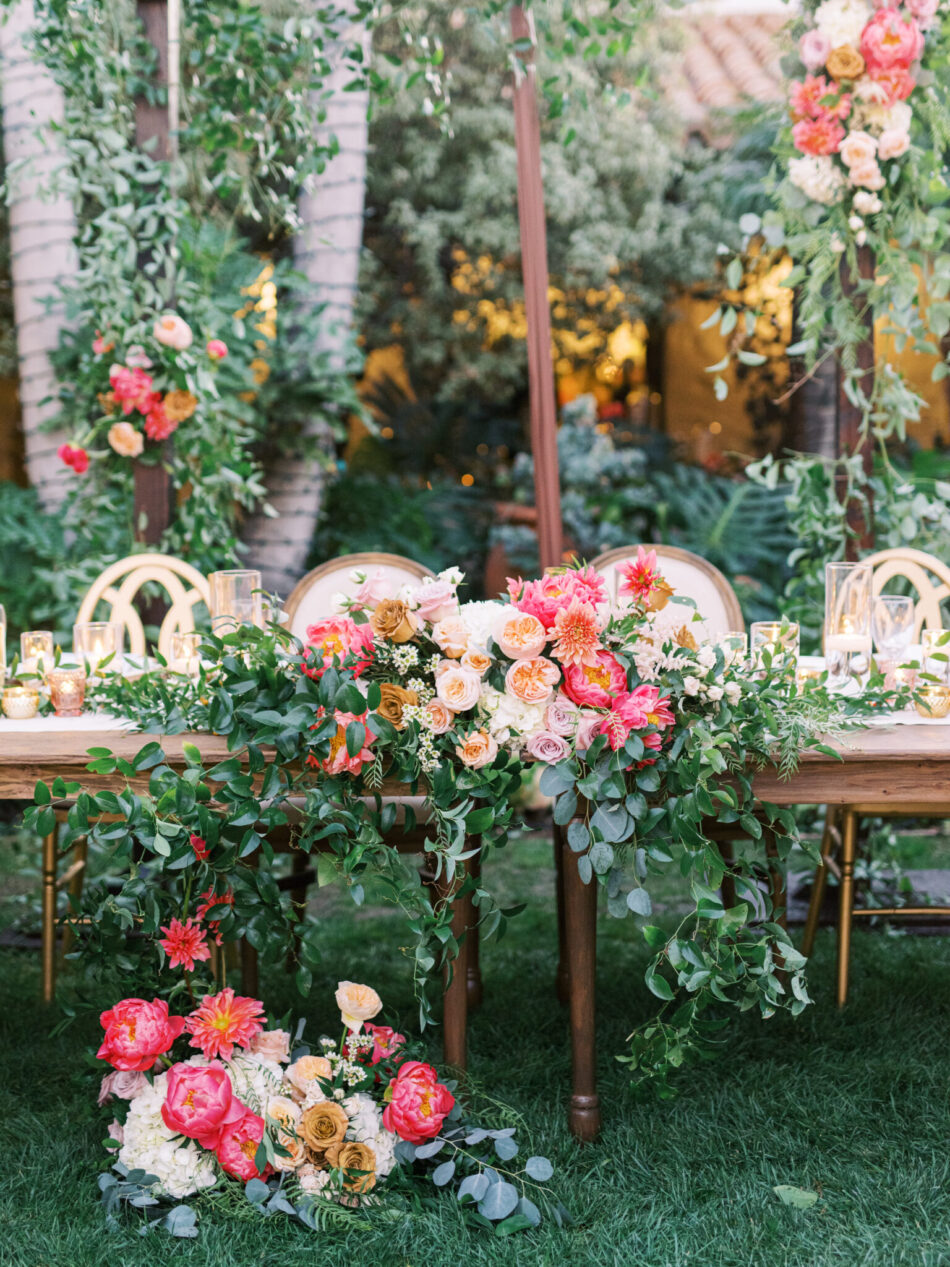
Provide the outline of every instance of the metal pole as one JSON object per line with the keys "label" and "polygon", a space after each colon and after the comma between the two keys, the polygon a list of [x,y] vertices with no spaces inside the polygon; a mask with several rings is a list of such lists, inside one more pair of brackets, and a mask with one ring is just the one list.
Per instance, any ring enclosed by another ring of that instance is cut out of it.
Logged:
{"label": "metal pole", "polygon": [[531,431],[540,558],[542,569],[563,563],[556,411],[548,285],[547,251],[538,108],[534,56],[536,41],[532,20],[521,5],[513,5],[510,15],[512,39],[522,47],[517,49],[519,64],[515,74],[514,105],[520,233],[526,309]]}

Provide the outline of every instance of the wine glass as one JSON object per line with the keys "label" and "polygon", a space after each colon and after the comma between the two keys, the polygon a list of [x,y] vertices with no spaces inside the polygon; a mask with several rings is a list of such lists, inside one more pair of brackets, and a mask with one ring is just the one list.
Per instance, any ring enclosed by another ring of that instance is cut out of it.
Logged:
{"label": "wine glass", "polygon": [[898,662],[905,657],[913,641],[915,618],[914,600],[910,597],[887,595],[881,595],[874,602],[872,617],[872,629],[876,648],[880,657],[885,660]]}

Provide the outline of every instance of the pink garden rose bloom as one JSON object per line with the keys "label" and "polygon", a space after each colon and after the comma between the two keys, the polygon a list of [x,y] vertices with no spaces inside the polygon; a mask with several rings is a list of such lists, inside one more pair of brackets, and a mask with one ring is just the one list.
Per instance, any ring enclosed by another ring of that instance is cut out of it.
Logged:
{"label": "pink garden rose bloom", "polygon": [[552,661],[542,656],[515,660],[506,672],[505,689],[508,694],[526,703],[536,704],[545,703],[553,697],[554,689],[560,679],[560,670]]}
{"label": "pink garden rose bloom", "polygon": [[359,625],[349,617],[324,618],[306,629],[306,642],[313,656],[314,666],[304,666],[304,672],[318,679],[331,664],[345,665],[353,670],[355,676],[359,676],[372,661],[374,642],[372,627],[367,623]]}
{"label": "pink garden rose bloom", "polygon": [[150,1085],[142,1071],[115,1071],[103,1077],[101,1084],[97,1102],[100,1107],[114,1097],[130,1101],[134,1099]]}
{"label": "pink garden rose bloom", "polygon": [[571,749],[565,738],[548,730],[537,732],[530,737],[525,746],[526,753],[537,760],[550,764],[554,764],[563,760],[570,756]]}
{"label": "pink garden rose bloom", "polygon": [[566,695],[578,705],[592,707],[610,707],[615,699],[627,691],[626,670],[610,651],[602,650],[596,653],[596,663],[566,666],[564,673],[564,690]]}
{"label": "pink garden rose bloom", "polygon": [[809,71],[816,71],[824,65],[831,50],[831,44],[827,37],[817,30],[813,29],[806,32],[800,40],[799,49],[801,60]]}
{"label": "pink garden rose bloom", "polygon": [[254,1159],[265,1129],[264,1119],[242,1105],[243,1116],[235,1122],[227,1122],[221,1130],[215,1151],[219,1163],[228,1174],[245,1182],[253,1178],[265,1178],[273,1172],[269,1163],[262,1172],[258,1170]]}
{"label": "pink garden rose bloom", "polygon": [[447,733],[452,727],[454,723],[454,713],[440,700],[434,699],[426,706],[424,724],[432,734],[438,735]]}
{"label": "pink garden rose bloom", "polygon": [[892,105],[899,101],[906,100],[911,94],[916,86],[916,81],[912,73],[903,67],[895,67],[875,74],[874,81],[881,93],[883,104]]}
{"label": "pink garden rose bloom", "polygon": [[385,599],[393,597],[393,588],[392,581],[388,580],[382,568],[378,568],[372,573],[361,573],[362,579],[358,583],[358,587],[354,595],[354,601],[362,607],[374,608]]}
{"label": "pink garden rose bloom", "polygon": [[153,364],[144,347],[139,344],[129,346],[127,350],[125,360],[127,366],[131,368],[150,368]]}
{"label": "pink garden rose bloom", "polygon": [[498,744],[494,737],[486,730],[481,729],[465,736],[461,744],[456,746],[456,753],[463,764],[472,769],[479,769],[489,765],[493,762],[498,752]]}
{"label": "pink garden rose bloom", "polygon": [[851,168],[849,174],[850,182],[853,186],[873,191],[883,189],[886,182],[877,162],[873,161],[869,163],[862,163]]}
{"label": "pink garden rose bloom", "polygon": [[453,615],[440,620],[432,627],[432,638],[445,656],[455,660],[461,659],[468,648],[468,629],[459,616]]}
{"label": "pink garden rose bloom", "polygon": [[575,737],[575,747],[580,752],[584,752],[590,747],[600,730],[604,714],[584,709],[581,713]]}
{"label": "pink garden rose bloom", "polygon": [[812,156],[830,155],[835,153],[846,134],[843,125],[831,115],[816,119],[803,119],[793,125],[792,132],[793,142],[802,153]]}
{"label": "pink garden rose bloom", "polygon": [[840,145],[839,153],[843,163],[848,167],[861,166],[875,161],[877,150],[877,142],[868,132],[856,130],[849,133]]}
{"label": "pink garden rose bloom", "polygon": [[168,1070],[166,1097],[161,1109],[162,1120],[169,1129],[195,1140],[204,1148],[215,1150],[222,1130],[226,1125],[240,1121],[247,1109],[235,1096],[227,1070],[218,1060],[207,1065],[199,1066],[182,1063],[175,1064]]}
{"label": "pink garden rose bloom", "polygon": [[193,341],[193,334],[189,325],[179,316],[173,313],[165,313],[157,320],[153,328],[153,335],[157,342],[178,351],[183,351],[190,347]]}
{"label": "pink garden rose bloom", "polygon": [[212,360],[217,361],[225,359],[229,353],[226,345],[221,339],[213,338],[208,341],[206,347],[207,354]]}
{"label": "pink garden rose bloom", "polygon": [[932,26],[939,7],[939,0],[907,0],[906,7],[917,21],[921,30],[927,30]]}
{"label": "pink garden rose bloom", "polygon": [[547,729],[560,736],[570,736],[575,734],[580,718],[580,710],[566,695],[559,692],[553,701],[549,704],[545,714],[545,722]]}
{"label": "pink garden rose bloom", "polygon": [[121,1000],[113,1008],[101,1013],[100,1020],[106,1032],[97,1054],[98,1058],[108,1061],[115,1069],[125,1071],[146,1071],[154,1065],[159,1056],[167,1052],[184,1029],[185,1017],[169,1017],[167,1001],[155,999],[151,1002],[136,998]]}
{"label": "pink garden rose bloom", "polygon": [[495,642],[504,655],[514,660],[539,656],[543,653],[547,642],[547,631],[536,615],[524,612],[515,612],[506,618],[500,625],[495,635]]}
{"label": "pink garden rose bloom", "polygon": [[436,1070],[430,1065],[417,1061],[406,1061],[389,1085],[390,1098],[383,1113],[384,1127],[410,1143],[419,1144],[439,1134],[446,1116],[453,1108],[455,1099],[446,1087],[438,1082]]}
{"label": "pink garden rose bloom", "polygon": [[872,78],[877,78],[879,72],[897,68],[907,70],[920,56],[923,50],[924,38],[915,20],[894,8],[886,8],[877,11],[864,28],[861,37],[860,49]]}
{"label": "pink garden rose bloom", "polygon": [[252,1039],[249,1050],[253,1054],[259,1055],[266,1059],[280,1063],[288,1062],[290,1055],[290,1033],[281,1029],[262,1031]]}
{"label": "pink garden rose bloom", "polygon": [[409,601],[419,617],[432,624],[458,615],[459,607],[455,586],[446,580],[436,580],[424,583],[412,591]]}
{"label": "pink garden rose bloom", "polygon": [[474,671],[450,664],[436,675],[436,696],[453,713],[465,712],[475,707],[481,695],[481,679]]}
{"label": "pink garden rose bloom", "polygon": [[906,153],[910,145],[910,138],[908,132],[900,129],[888,129],[881,133],[878,144],[878,155],[881,160],[887,160],[899,157]]}

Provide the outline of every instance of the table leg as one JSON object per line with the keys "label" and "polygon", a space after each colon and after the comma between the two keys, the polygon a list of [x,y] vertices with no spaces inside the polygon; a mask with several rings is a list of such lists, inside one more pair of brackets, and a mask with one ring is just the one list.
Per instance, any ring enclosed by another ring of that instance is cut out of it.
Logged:
{"label": "table leg", "polygon": [[561,1004],[566,1005],[569,1000],[569,960],[566,948],[564,883],[564,851],[567,846],[565,834],[559,825],[553,824],[553,847],[555,867],[555,887],[558,947],[558,960],[555,983],[556,997]]}
{"label": "table leg", "polygon": [[569,1112],[569,1128],[574,1135],[584,1141],[592,1141],[598,1134],[601,1123],[600,1106],[596,1088],[596,1048],[595,1023],[597,882],[585,884],[578,873],[578,856],[568,846],[565,837],[561,849],[564,886],[565,944],[569,964],[569,1001],[572,1053],[572,1093]]}
{"label": "table leg", "polygon": [[837,961],[837,1006],[843,1008],[847,999],[849,980],[849,963],[853,905],[854,901],[854,872],[856,852],[857,816],[850,807],[843,811],[841,838],[841,873],[839,893],[839,915]]}
{"label": "table leg", "polygon": [[42,905],[42,993],[44,1002],[49,1003],[53,1001],[55,990],[55,948],[56,869],[57,860],[58,828],[54,828],[53,832],[43,838],[42,853],[41,883]]}
{"label": "table leg", "polygon": [[473,921],[471,893],[459,898],[453,896],[459,882],[446,884],[443,876],[436,883],[441,899],[452,904],[452,930],[459,947],[457,957],[444,969],[443,1030],[443,1047],[445,1063],[462,1072],[467,1068],[468,972],[468,932]]}

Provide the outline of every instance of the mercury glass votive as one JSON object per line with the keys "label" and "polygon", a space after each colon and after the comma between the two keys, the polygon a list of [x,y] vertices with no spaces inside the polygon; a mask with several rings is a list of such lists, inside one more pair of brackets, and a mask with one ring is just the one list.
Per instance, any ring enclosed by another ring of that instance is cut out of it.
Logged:
{"label": "mercury glass votive", "polygon": [[12,686],[4,688],[0,700],[4,715],[8,718],[18,720],[28,719],[34,717],[38,711],[40,695],[37,689],[27,686]]}
{"label": "mercury glass votive", "polygon": [[20,670],[26,673],[37,673],[41,661],[45,670],[54,664],[54,645],[52,631],[37,630],[22,632],[20,638]]}
{"label": "mercury glass votive", "polygon": [[60,667],[49,670],[46,677],[55,714],[60,717],[79,716],[82,712],[86,682],[86,673],[83,667]]}
{"label": "mercury glass votive", "polygon": [[923,717],[937,719],[945,718],[950,712],[950,684],[942,683],[927,683],[920,685],[918,692],[918,698],[915,703],[918,714]]}
{"label": "mercury glass votive", "polygon": [[202,638],[201,633],[188,631],[171,633],[167,668],[170,673],[187,677],[196,680],[200,673],[200,649]]}
{"label": "mercury glass votive", "polygon": [[755,622],[751,625],[751,655],[753,666],[760,672],[765,670],[766,655],[770,658],[772,668],[794,667],[798,660],[800,640],[800,628],[797,623],[781,621]]}
{"label": "mercury glass votive", "polygon": [[73,653],[77,658],[88,662],[93,669],[110,657],[118,655],[122,648],[122,625],[112,622],[82,622],[73,625]]}

